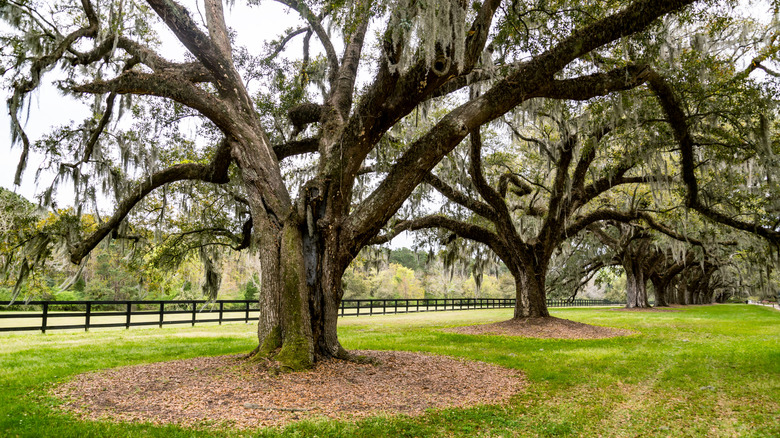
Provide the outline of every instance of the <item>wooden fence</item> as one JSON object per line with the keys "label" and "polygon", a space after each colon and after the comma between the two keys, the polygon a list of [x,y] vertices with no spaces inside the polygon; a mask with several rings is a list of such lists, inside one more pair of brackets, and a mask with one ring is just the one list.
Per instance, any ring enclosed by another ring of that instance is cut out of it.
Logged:
{"label": "wooden fence", "polygon": [[[135,326],[159,326],[178,324],[190,324],[236,322],[248,323],[257,319],[260,311],[257,301],[249,300],[171,300],[167,301],[42,301],[16,302],[12,305],[8,302],[0,302],[0,332],[19,331],[40,331],[44,333],[49,330],[82,329],[120,327],[129,328]],[[386,314],[500,308],[514,307],[516,299],[498,299],[450,298],[446,299],[404,299],[342,300],[340,307],[340,316],[365,316]],[[547,307],[578,307],[620,305],[625,304],[604,300],[559,300],[547,299]],[[8,319],[14,325],[1,324]]]}

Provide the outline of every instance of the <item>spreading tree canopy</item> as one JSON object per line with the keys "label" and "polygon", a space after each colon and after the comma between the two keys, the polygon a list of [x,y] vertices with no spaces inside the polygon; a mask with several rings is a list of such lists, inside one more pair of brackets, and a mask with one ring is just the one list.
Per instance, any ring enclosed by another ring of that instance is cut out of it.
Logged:
{"label": "spreading tree canopy", "polygon": [[[200,252],[207,266],[215,267],[213,247],[255,250],[262,267],[258,355],[272,355],[288,369],[308,368],[318,357],[349,357],[336,338],[337,311],[342,296],[341,275],[360,250],[372,240],[437,164],[466,137],[532,98],[587,99],[621,88],[635,76],[634,67],[598,62],[598,51],[618,44],[641,45],[650,42],[663,17],[693,18],[696,12],[688,7],[695,0],[651,0],[592,2],[539,2],[488,0],[483,2],[394,0],[347,2],[278,1],[296,15],[294,27],[261,50],[237,45],[235,35],[250,30],[230,28],[221,0],[207,0],[187,7],[174,0],[127,1],[123,0],[3,0],[0,6],[6,25],[2,38],[4,79],[8,89],[13,141],[21,145],[22,154],[16,178],[19,183],[32,148],[46,154],[48,167],[59,175],[55,182],[72,181],[77,196],[73,211],[60,213],[63,226],[48,235],[40,252],[58,246],[78,265],[104,238],[130,238],[140,243],[179,233],[181,244]],[[23,130],[33,92],[49,83],[93,110],[87,120],[58,127],[36,142]],[[433,99],[452,99],[453,105],[385,162],[393,128]],[[112,211],[87,227],[81,223],[83,215],[100,203],[101,195],[111,199]],[[162,51],[160,43],[175,37],[185,50],[183,56]],[[673,130],[685,152],[689,150],[684,117]],[[156,224],[159,234],[133,228],[131,218]],[[690,206],[703,208],[694,181],[685,176],[691,189]],[[480,95],[460,92],[474,81],[486,83]],[[300,57],[284,51],[287,44],[300,38]],[[30,251],[22,265],[33,266],[41,253]],[[213,291],[219,283],[213,274],[206,287]],[[266,4],[251,0],[248,5],[263,11]],[[659,81],[656,94],[669,94]],[[42,202],[51,202],[52,191],[46,191]],[[673,100],[667,112],[675,119]]]}

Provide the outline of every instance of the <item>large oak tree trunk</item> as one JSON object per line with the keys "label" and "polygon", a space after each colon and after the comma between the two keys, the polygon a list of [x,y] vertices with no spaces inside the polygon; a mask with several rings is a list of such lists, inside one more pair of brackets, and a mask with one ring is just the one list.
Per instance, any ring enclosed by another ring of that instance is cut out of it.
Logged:
{"label": "large oak tree trunk", "polygon": [[683,291],[682,300],[682,304],[687,305],[689,305],[693,303],[692,293],[691,289],[688,284],[687,281],[683,281],[682,285]]}
{"label": "large oak tree trunk", "polygon": [[529,318],[548,317],[550,316],[546,303],[546,292],[545,288],[546,272],[546,267],[528,267],[514,274],[516,286],[516,302],[514,314],[514,319]]}
{"label": "large oak tree trunk", "polygon": [[627,308],[645,308],[650,307],[647,296],[645,272],[641,268],[640,263],[632,259],[624,260],[623,266],[626,273],[626,282]]}
{"label": "large oak tree trunk", "polygon": [[343,296],[343,292],[341,280],[346,266],[340,259],[337,252],[337,241],[333,236],[323,239],[318,235],[309,236],[307,231],[304,236],[307,268],[307,284],[309,292],[309,303],[311,311],[311,321],[317,357],[334,357],[347,358],[347,353],[338,341],[337,330],[337,322],[340,303]]}
{"label": "large oak tree trunk", "polygon": [[315,344],[310,314],[302,235],[299,225],[293,220],[287,220],[281,230],[271,227],[261,231],[260,251],[262,267],[262,281],[260,299],[261,308],[258,329],[259,348],[256,353],[262,356],[275,358],[283,368],[291,370],[301,370],[309,368],[313,365],[315,356]]}
{"label": "large oak tree trunk", "polygon": [[338,342],[337,325],[338,311],[342,295],[341,278],[343,271],[342,267],[320,242],[319,235],[310,235],[306,225],[290,219],[279,232],[272,229],[262,232],[263,244],[260,251],[262,262],[261,310],[258,327],[259,346],[257,352],[259,356],[273,358],[283,369],[298,370],[310,368],[317,359],[328,357],[347,357],[347,353]]}
{"label": "large oak tree trunk", "polygon": [[651,276],[651,281],[653,285],[655,294],[655,307],[668,307],[667,298],[667,293],[669,281],[664,281],[663,277],[656,275]]}

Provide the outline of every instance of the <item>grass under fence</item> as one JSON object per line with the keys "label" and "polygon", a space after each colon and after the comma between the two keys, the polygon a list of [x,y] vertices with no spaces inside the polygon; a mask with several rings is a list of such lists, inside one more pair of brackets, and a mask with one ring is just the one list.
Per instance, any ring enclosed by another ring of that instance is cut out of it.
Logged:
{"label": "grass under fence", "polygon": [[736,305],[695,306],[671,312],[627,312],[604,309],[554,309],[552,315],[585,323],[631,329],[639,333],[629,337],[595,340],[564,340],[462,335],[441,331],[443,327],[500,321],[511,317],[512,309],[407,314],[341,319],[340,336],[345,348],[420,351],[484,361],[525,371],[530,385],[507,405],[432,411],[421,417],[373,417],[356,423],[331,421],[303,422],[281,429],[239,431],[203,429],[193,430],[170,426],[83,421],[58,411],[59,402],[46,395],[51,386],[82,372],[127,365],[195,357],[249,352],[256,344],[254,327],[241,324],[89,332],[56,332],[44,334],[9,334],[0,336],[0,436],[112,437],[271,436],[508,436],[719,436],[780,437],[780,312],[758,306]]}

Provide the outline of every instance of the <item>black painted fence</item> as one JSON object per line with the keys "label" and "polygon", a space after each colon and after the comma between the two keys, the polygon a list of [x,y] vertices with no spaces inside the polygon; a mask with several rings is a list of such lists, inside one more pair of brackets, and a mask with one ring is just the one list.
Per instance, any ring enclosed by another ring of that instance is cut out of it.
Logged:
{"label": "black painted fence", "polygon": [[[212,302],[203,300],[170,300],[166,301],[43,301],[15,302],[12,306],[7,302],[0,303],[0,321],[7,319],[29,321],[33,323],[10,326],[0,323],[0,332],[17,331],[40,331],[44,333],[48,330],[105,328],[113,327],[156,326],[179,324],[190,324],[234,322],[248,323],[255,320],[260,311],[257,300],[220,300]],[[340,307],[340,316],[365,316],[385,314],[481,309],[514,307],[516,299],[498,299],[450,298],[446,299],[403,299],[343,300]],[[565,300],[547,299],[547,307],[578,307],[620,305],[625,304],[604,300],[589,300],[585,299]],[[75,324],[58,322],[68,319],[71,323],[75,317],[84,323]]]}

